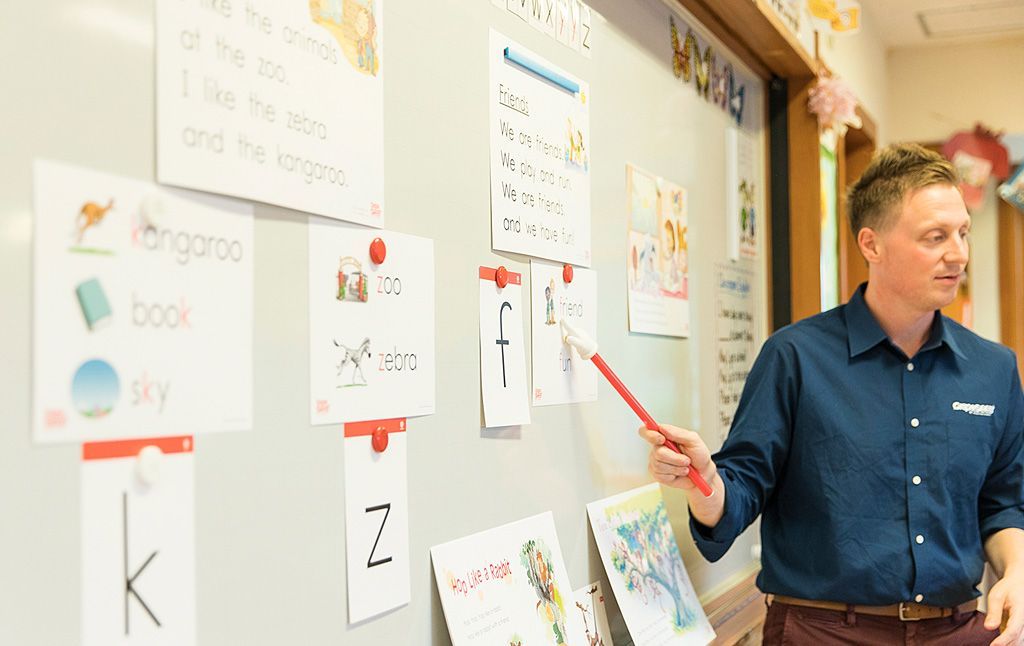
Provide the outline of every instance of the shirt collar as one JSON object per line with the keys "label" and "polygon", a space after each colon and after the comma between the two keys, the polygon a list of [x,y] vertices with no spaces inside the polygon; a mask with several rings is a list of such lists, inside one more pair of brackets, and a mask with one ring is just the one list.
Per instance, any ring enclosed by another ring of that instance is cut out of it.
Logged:
{"label": "shirt collar", "polygon": [[[885,340],[887,336],[867,306],[864,295],[868,283],[862,283],[845,306],[845,315],[847,326],[849,353],[850,359],[863,353]],[[921,350],[931,350],[945,343],[960,359],[966,359],[955,337],[953,326],[947,325],[941,312],[937,310],[933,322],[929,338]]]}
{"label": "shirt collar", "polygon": [[844,308],[847,327],[849,350],[849,356],[852,358],[870,349],[885,340],[887,336],[867,306],[864,296],[867,283],[862,283],[854,293]]}

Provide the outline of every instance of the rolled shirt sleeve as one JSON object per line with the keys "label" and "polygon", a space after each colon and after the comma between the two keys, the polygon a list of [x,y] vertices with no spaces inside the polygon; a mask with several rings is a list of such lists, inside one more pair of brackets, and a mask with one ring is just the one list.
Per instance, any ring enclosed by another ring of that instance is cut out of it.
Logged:
{"label": "rolled shirt sleeve", "polygon": [[1008,528],[1024,528],[1024,396],[1018,371],[1014,367],[1008,399],[1010,403],[1004,429],[979,497],[978,508],[980,530],[982,542],[997,531]]}
{"label": "rolled shirt sleeve", "polygon": [[792,422],[797,398],[799,377],[794,351],[784,329],[768,339],[759,354],[746,381],[728,438],[713,458],[725,486],[724,515],[714,527],[707,527],[690,516],[690,530],[699,551],[709,561],[717,561],[726,553],[736,539],[762,511],[786,465],[792,434]]}

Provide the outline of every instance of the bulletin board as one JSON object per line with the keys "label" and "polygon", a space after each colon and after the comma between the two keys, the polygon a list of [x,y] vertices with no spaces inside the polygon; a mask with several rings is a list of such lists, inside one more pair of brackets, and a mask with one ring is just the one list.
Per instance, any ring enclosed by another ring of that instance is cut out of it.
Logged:
{"label": "bulletin board", "polygon": [[[528,24],[499,2],[385,0],[386,73],[382,96],[385,229],[434,240],[436,395],[433,414],[408,417],[407,434],[411,599],[408,605],[354,625],[347,621],[343,431],[340,424],[311,425],[309,407],[308,213],[254,202],[252,308],[251,429],[196,436],[194,450],[196,632],[198,644],[446,644],[449,640],[430,562],[429,547],[518,519],[551,510],[574,588],[606,578],[587,522],[586,503],[647,483],[647,445],[637,437],[638,420],[606,382],[599,383],[597,402],[531,407],[529,426],[482,429],[478,337],[478,267],[503,265],[530,280],[530,257],[492,249],[489,166],[488,42],[492,28],[589,84],[590,268],[596,272],[599,308],[597,338],[603,355],[657,420],[699,430],[714,450],[728,428],[728,400],[739,394],[730,355],[748,361],[767,332],[765,226],[736,246],[729,211],[766,214],[765,84],[680,7],[655,0],[592,0],[588,57]],[[6,130],[0,160],[0,293],[4,306],[0,324],[0,407],[7,415],[0,441],[0,542],[5,554],[0,571],[0,643],[77,644],[81,627],[80,444],[35,444],[31,433],[33,307],[33,161],[44,158],[138,180],[157,181],[154,2],[55,0],[29,10],[9,3],[2,11],[0,47],[9,72],[0,114]],[[627,255],[628,221],[627,164],[687,190],[689,331],[684,338],[629,331]],[[755,570],[756,528],[747,531],[721,561],[709,565],[696,551],[688,534],[685,498],[677,491],[665,491],[673,526],[691,578],[701,599],[709,599]],[[679,70],[689,29],[696,35],[692,65],[711,44],[720,63],[728,59],[745,88],[740,120]],[[729,194],[729,140],[736,128],[750,143],[747,172],[758,187],[737,202]],[[746,300],[753,335],[729,336],[737,317],[722,313],[737,299]],[[624,643],[627,631],[609,598],[613,635]]]}

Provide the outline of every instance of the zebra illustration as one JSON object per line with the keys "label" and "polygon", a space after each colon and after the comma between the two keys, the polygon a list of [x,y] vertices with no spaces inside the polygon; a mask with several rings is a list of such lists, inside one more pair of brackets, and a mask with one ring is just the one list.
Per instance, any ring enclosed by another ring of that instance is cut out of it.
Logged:
{"label": "zebra illustration", "polygon": [[[334,345],[344,350],[344,355],[338,366],[337,376],[340,377],[347,364],[353,365],[351,386],[368,385],[361,367],[361,362],[364,357],[371,357],[370,344],[370,340],[367,336],[356,348],[352,348],[333,340]],[[357,376],[361,380],[361,384],[356,381]]]}

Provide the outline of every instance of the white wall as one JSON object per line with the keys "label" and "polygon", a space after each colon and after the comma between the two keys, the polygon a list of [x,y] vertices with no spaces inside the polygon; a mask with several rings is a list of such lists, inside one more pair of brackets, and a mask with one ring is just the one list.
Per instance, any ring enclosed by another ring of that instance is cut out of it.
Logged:
{"label": "white wall", "polygon": [[857,96],[863,108],[878,127],[878,144],[883,145],[889,141],[891,120],[890,115],[890,91],[887,74],[886,46],[872,16],[862,12],[861,31],[855,35],[819,36],[819,54],[832,72],[848,82]]}
{"label": "white wall", "polygon": [[[1024,70],[1017,63],[1024,60],[1024,37],[1008,40],[890,50],[888,57],[888,89],[891,103],[889,133],[893,140],[930,142],[946,140],[954,132],[970,128],[979,121],[992,128],[1010,133],[1024,133]],[[993,181],[988,188],[985,203],[973,215],[970,275],[970,286],[974,308],[974,331],[995,341],[1000,339],[997,205]]]}
{"label": "white wall", "polygon": [[971,244],[970,262],[968,268],[969,287],[973,309],[973,322],[971,327],[977,334],[997,342],[1001,340],[1001,330],[999,293],[998,248],[998,220],[997,203],[998,197],[995,192],[996,181],[990,179],[983,205],[972,215]]}
{"label": "white wall", "polygon": [[1020,64],[1024,59],[1024,38],[1002,41],[891,50],[888,56],[888,92],[890,100],[889,132],[893,140],[932,141],[945,140],[953,131],[972,128],[976,120],[1010,133],[1024,133],[1024,69]]}

